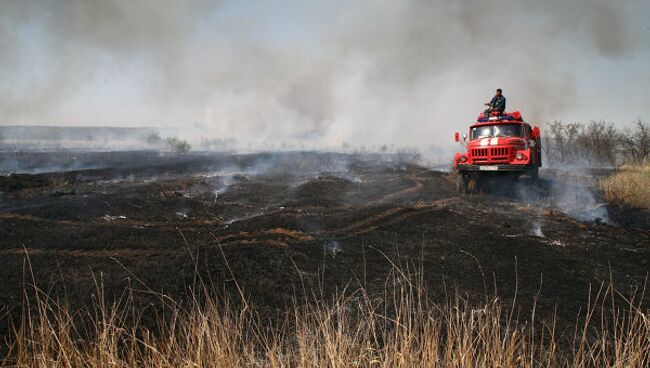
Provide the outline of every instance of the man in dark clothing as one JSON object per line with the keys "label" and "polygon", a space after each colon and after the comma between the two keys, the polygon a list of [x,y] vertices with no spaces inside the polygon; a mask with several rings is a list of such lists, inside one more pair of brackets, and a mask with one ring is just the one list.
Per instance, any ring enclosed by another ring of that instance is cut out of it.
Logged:
{"label": "man in dark clothing", "polygon": [[496,112],[500,115],[505,111],[506,107],[506,98],[502,94],[502,90],[497,88],[496,94],[489,103],[484,104],[490,107],[485,111],[484,115],[487,117],[491,116],[491,112]]}

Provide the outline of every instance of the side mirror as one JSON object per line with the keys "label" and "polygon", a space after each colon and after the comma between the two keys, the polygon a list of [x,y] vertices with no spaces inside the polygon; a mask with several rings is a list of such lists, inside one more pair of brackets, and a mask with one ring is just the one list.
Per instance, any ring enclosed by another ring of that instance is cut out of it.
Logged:
{"label": "side mirror", "polygon": [[536,141],[540,136],[540,129],[538,127],[534,127],[532,131],[532,136]]}
{"label": "side mirror", "polygon": [[463,133],[462,135],[463,141],[467,140],[468,137],[466,133]]}
{"label": "side mirror", "polygon": [[455,136],[455,141],[458,142],[460,141],[460,137],[459,132],[455,132],[454,138]]}

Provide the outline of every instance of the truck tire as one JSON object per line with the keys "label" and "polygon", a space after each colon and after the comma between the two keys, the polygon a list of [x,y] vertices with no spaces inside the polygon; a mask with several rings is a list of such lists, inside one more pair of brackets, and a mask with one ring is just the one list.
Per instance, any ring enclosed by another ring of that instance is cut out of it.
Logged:
{"label": "truck tire", "polygon": [[462,173],[458,173],[457,178],[457,186],[456,184],[457,189],[457,193],[462,195],[463,194],[467,194],[468,192],[468,176]]}
{"label": "truck tire", "polygon": [[530,170],[531,183],[534,185],[537,185],[539,181],[539,168],[537,167],[532,167]]}
{"label": "truck tire", "polygon": [[477,173],[474,178],[475,183],[474,186],[474,193],[487,193],[492,192],[494,182],[491,175],[481,174]]}

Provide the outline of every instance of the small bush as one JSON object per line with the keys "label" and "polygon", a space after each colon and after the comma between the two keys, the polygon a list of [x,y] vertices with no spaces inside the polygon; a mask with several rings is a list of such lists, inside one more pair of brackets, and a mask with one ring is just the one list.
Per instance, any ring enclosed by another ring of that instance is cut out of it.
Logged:
{"label": "small bush", "polygon": [[188,153],[191,148],[191,146],[187,141],[179,139],[175,137],[169,137],[165,141],[170,150],[171,150],[176,153]]}
{"label": "small bush", "polygon": [[162,141],[162,139],[159,134],[160,133],[152,133],[145,138],[145,140],[149,145],[156,146],[161,145]]}

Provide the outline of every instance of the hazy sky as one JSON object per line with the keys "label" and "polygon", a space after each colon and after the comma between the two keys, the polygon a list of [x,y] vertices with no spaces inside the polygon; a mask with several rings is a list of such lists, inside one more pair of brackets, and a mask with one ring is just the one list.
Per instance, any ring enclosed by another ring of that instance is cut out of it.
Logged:
{"label": "hazy sky", "polygon": [[474,118],[497,87],[503,88],[510,110],[519,109],[533,124],[556,120],[583,121],[600,118],[623,126],[638,118],[650,119],[650,0],[509,1],[505,0],[410,1],[406,0],[317,1],[97,0],[0,0],[0,124],[94,125],[188,127],[188,135],[235,139],[243,145],[276,142],[303,143],[306,147],[337,148],[342,144],[411,146],[424,147],[451,142],[452,134]]}

